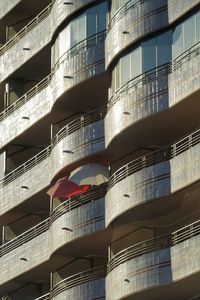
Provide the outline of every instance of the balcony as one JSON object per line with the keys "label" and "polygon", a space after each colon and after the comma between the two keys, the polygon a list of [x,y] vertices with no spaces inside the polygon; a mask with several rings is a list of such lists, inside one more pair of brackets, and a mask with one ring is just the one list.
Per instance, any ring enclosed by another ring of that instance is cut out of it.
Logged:
{"label": "balcony", "polygon": [[[109,189],[106,198],[106,224],[107,226],[113,221],[129,210],[134,211],[138,205],[144,204],[152,200],[154,200],[168,196],[173,198],[173,195],[177,192],[199,181],[200,175],[199,171],[200,167],[199,151],[200,149],[200,130],[197,131],[168,148],[151,153],[138,158],[127,164],[115,172],[110,178],[108,187]],[[157,203],[156,205],[158,214],[164,213],[164,210],[160,211]],[[168,207],[170,207],[170,203],[168,199]],[[172,207],[175,203],[175,198],[172,205]],[[162,206],[162,199],[159,204]],[[155,212],[153,217],[156,218]],[[150,209],[148,213],[150,216]]]}
{"label": "balcony", "polygon": [[71,164],[76,163],[84,162],[90,158],[95,154],[101,153],[105,150],[104,133],[104,114],[103,109],[99,111],[96,111],[81,117],[73,121],[63,128],[55,137],[52,142],[52,144],[4,177],[0,182],[0,193],[1,197],[0,216],[17,206],[21,204],[44,189],[47,188],[54,176],[63,169],[67,169]]}
{"label": "balcony", "polygon": [[50,295],[50,299],[72,299],[77,300],[77,299],[81,300],[88,299],[105,299],[105,285],[106,267],[99,267],[97,268],[91,269],[74,275],[67,278],[54,285],[51,290]]}
{"label": "balcony", "polygon": [[[108,25],[108,32],[106,40],[106,66],[107,68],[116,55],[132,43],[143,37],[143,36],[165,27],[168,25],[167,6],[167,0],[151,1],[131,0],[127,2],[127,3],[120,7],[112,17]],[[109,46],[112,45],[112,47]]]}
{"label": "balcony", "polygon": [[[4,146],[51,112],[53,106],[61,96],[65,96],[65,106],[71,97],[66,101],[66,97],[65,93],[73,86],[87,79],[91,78],[104,72],[104,49],[105,31],[104,31],[83,41],[65,53],[55,66],[51,73],[39,83],[6,109],[0,113],[0,134],[0,147]],[[84,110],[91,106],[91,100],[89,96],[84,102]],[[74,102],[77,107],[76,100],[75,102],[73,98],[73,103],[69,103],[71,110]],[[68,76],[66,75],[66,70],[68,70]],[[83,103],[79,104],[83,106]]]}
{"label": "balcony", "polygon": [[[198,43],[171,62],[142,74],[126,83],[113,94],[108,103],[108,111],[105,119],[106,147],[119,143],[123,137],[120,133],[137,136],[137,140],[140,144],[156,144],[161,143],[165,144],[170,141],[169,132],[162,127],[163,123],[173,127],[171,139],[176,139],[177,137],[186,133],[183,124],[181,133],[174,130],[175,119],[175,112],[182,115],[182,118],[187,122],[191,121],[191,129],[186,130],[191,130],[198,126],[198,116],[195,110],[191,110],[191,101],[195,104],[198,100],[198,95],[200,83],[199,68],[200,61],[199,56],[200,43]],[[159,142],[154,135],[155,129],[158,133],[160,129]],[[145,131],[145,136],[140,135],[139,139],[137,133],[141,130]],[[165,135],[165,140],[162,141],[162,135]],[[179,103],[179,112],[177,106]],[[146,136],[149,131],[148,137]],[[160,126],[158,127],[158,122]],[[196,106],[192,105],[195,108]]]}
{"label": "balcony", "polygon": [[200,1],[199,0],[181,1],[180,2],[180,3],[173,0],[168,0],[168,10],[169,22],[170,24],[177,20],[177,19],[181,17],[186,13],[190,11],[192,9],[198,4],[200,3]]}
{"label": "balcony", "polygon": [[[51,244],[51,251],[52,253],[59,248],[64,245],[72,241],[81,237],[88,236],[94,233],[97,233],[105,229],[105,203],[106,185],[101,185],[103,186],[96,187],[80,195],[72,197],[59,205],[54,209],[51,215],[51,224],[50,228]],[[66,254],[68,250],[66,247],[65,254]],[[95,239],[94,244],[97,243]],[[97,235],[94,236],[97,238]],[[90,249],[91,252],[91,246]]]}
{"label": "balcony", "polygon": [[48,246],[49,234],[48,230],[49,228],[49,219],[46,220],[25,232],[8,242],[4,244],[0,247],[0,261],[1,265],[0,284],[3,285],[8,281],[14,278],[44,262],[48,260],[50,255]]}
{"label": "balcony", "polygon": [[[0,78],[0,82],[7,78],[13,71],[17,69],[29,59],[34,56],[37,52],[46,46],[51,40],[52,30],[50,25],[51,23],[51,15],[52,4],[50,4],[31,21],[14,36],[5,44],[0,48],[0,63],[2,67]],[[40,41],[38,44],[38,40]]]}
{"label": "balcony", "polygon": [[57,135],[54,138],[52,142],[51,163],[52,177],[56,175],[63,167],[68,166],[76,161],[77,162],[81,159],[85,161],[88,157],[101,152],[105,151],[104,128],[104,117],[105,113],[102,109],[89,114],[87,114],[73,121],[59,131]]}
{"label": "balcony", "polygon": [[[132,246],[121,251],[111,258],[108,264],[108,274],[106,280],[106,299],[110,300],[125,299],[138,299],[136,294],[137,293],[146,289],[157,287],[164,284],[170,283],[172,279],[171,276],[170,245],[170,241],[168,236],[162,236],[139,243]],[[138,298],[141,299],[146,299],[143,293],[143,298]]]}

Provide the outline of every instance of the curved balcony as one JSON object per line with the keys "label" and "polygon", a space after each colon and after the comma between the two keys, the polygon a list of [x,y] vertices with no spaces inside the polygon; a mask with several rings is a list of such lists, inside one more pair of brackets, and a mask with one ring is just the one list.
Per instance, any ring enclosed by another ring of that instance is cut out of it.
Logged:
{"label": "curved balcony", "polygon": [[56,175],[62,168],[80,160],[80,159],[87,160],[88,156],[92,157],[91,156],[105,150],[104,127],[104,117],[105,113],[102,109],[89,114],[87,114],[73,121],[59,131],[52,141],[51,164],[51,173],[52,177]]}
{"label": "curved balcony", "polygon": [[[60,97],[66,93],[71,87],[85,80],[93,77],[104,72],[104,50],[105,30],[81,42],[66,52],[62,58],[58,62],[50,74],[39,83],[6,109],[0,113],[0,134],[0,147],[4,146],[19,135],[37,122],[51,112],[53,106],[58,99]],[[84,103],[78,104],[84,106],[91,106],[90,101],[85,100]],[[72,94],[64,103],[69,102],[70,108],[71,109],[73,104],[71,102]],[[66,69],[71,77],[72,78],[67,78]],[[73,100],[76,106],[78,105],[74,99]]]}
{"label": "curved balcony", "polygon": [[2,2],[1,0],[0,7],[0,19],[1,19],[10,11],[22,0],[13,0],[12,2],[8,0],[3,0]]}
{"label": "curved balcony", "polygon": [[[167,0],[162,0],[154,1],[130,0],[118,9],[114,15],[112,16],[108,26],[108,32],[106,40],[106,67],[108,67],[111,62],[118,53],[135,41],[144,36],[155,31],[165,27],[168,25],[167,6]],[[112,47],[109,46],[112,45]]]}
{"label": "curved balcony", "polygon": [[48,246],[49,234],[48,230],[49,228],[49,219],[46,220],[37,225],[8,242],[4,244],[0,247],[0,262],[1,266],[0,283],[1,285],[14,278],[29,270],[42,263],[48,260],[50,255]]}
{"label": "curved balcony", "polygon": [[200,245],[200,222],[199,220],[178,230],[172,233],[172,242],[173,246],[171,250],[172,272],[174,281],[179,280],[196,273],[200,272],[200,251],[199,253]]}
{"label": "curved balcony", "polygon": [[101,231],[105,229],[105,203],[106,185],[96,187],[80,195],[72,197],[61,204],[54,209],[51,215],[51,224],[50,228],[51,240],[51,252],[53,252],[62,246],[79,238],[90,235],[93,233]]}
{"label": "curved balcony", "polygon": [[96,111],[81,117],[70,123],[61,130],[54,138],[51,145],[5,176],[0,182],[0,195],[2,200],[0,204],[0,215],[2,215],[30,198],[45,188],[47,188],[54,176],[63,169],[69,168],[72,163],[77,163],[81,160],[83,162],[90,158],[95,154],[105,151],[104,130],[104,114],[103,109],[99,111]]}
{"label": "curved balcony", "polygon": [[173,0],[168,0],[168,12],[169,22],[170,24],[177,20],[177,19],[181,17],[192,9],[197,5],[200,3],[200,1],[199,0],[181,1],[180,2],[180,3]]}
{"label": "curved balcony", "polygon": [[163,236],[156,238],[139,243],[123,250],[112,257],[108,264],[108,274],[106,278],[106,299],[110,300],[125,299],[135,299],[133,295],[142,290],[159,286],[165,284],[170,283],[172,279],[171,276],[170,245],[170,240],[168,236]]}
{"label": "curved balcony", "polygon": [[[200,143],[200,129],[187,137],[168,148],[139,157],[116,171],[111,177],[108,184],[109,189],[106,198],[106,224],[107,226],[113,221],[130,210],[130,213],[139,205],[145,204],[151,200],[155,200],[167,196],[173,196],[176,192],[181,190],[198,181],[200,177],[200,161],[199,157]],[[157,207],[157,214],[161,214],[161,212]]]}
{"label": "curved balcony", "polygon": [[[160,127],[163,135],[163,129],[161,125],[158,129],[158,123],[167,123],[173,124],[173,112],[176,108],[175,105],[178,104],[182,107],[184,118],[192,119],[191,125],[191,129],[198,126],[198,116],[194,108],[191,112],[191,101],[190,96],[194,95],[192,101],[196,104],[200,83],[199,69],[200,61],[200,41],[174,60],[168,64],[166,64],[142,74],[126,83],[115,92],[110,99],[108,105],[108,111],[105,119],[106,145],[107,147],[115,143],[120,142],[120,137],[119,133],[131,131],[132,135],[137,135],[138,140],[138,127],[142,127],[143,132],[145,132],[145,137],[140,137],[142,143],[147,139],[146,130],[151,132],[158,132]],[[160,140],[153,140],[152,134],[149,143],[158,144]],[[187,111],[192,113],[188,116],[184,113]],[[165,115],[159,113],[166,111]],[[151,120],[147,119],[151,116]],[[180,108],[178,113],[181,113]]]}
{"label": "curved balcony", "polygon": [[[3,69],[1,71],[0,78],[0,82],[9,76],[13,71],[17,69],[21,66],[38,52],[50,43],[53,35],[63,21],[73,13],[85,6],[95,1],[93,0],[79,0],[72,4],[74,5],[67,5],[61,0],[52,0],[52,2],[32,20],[14,36],[5,44],[0,48],[0,63]],[[37,43],[39,39],[40,43]]]}
{"label": "curved balcony", "polygon": [[105,299],[105,285],[106,267],[99,267],[97,268],[91,269],[74,275],[67,278],[61,281],[54,286],[51,290],[50,295],[50,299],[57,299],[61,300],[68,299],[77,300],[77,299],[81,300],[88,299]]}

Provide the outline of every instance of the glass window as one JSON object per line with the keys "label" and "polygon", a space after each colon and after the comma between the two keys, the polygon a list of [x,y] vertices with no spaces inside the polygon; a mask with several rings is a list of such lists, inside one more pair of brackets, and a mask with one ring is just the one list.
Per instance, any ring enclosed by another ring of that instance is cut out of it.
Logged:
{"label": "glass window", "polygon": [[183,32],[182,27],[183,27],[181,23],[180,25],[176,26],[177,27],[173,30],[172,39],[173,44],[172,49],[172,59],[173,59],[180,55],[183,51]]}
{"label": "glass window", "polygon": [[135,78],[136,77],[140,74],[141,74],[141,47],[139,46],[131,52],[131,64],[130,62],[131,68],[131,78]]}
{"label": "glass window", "polygon": [[199,42],[200,40],[200,10],[196,15],[196,42]]}
{"label": "glass window", "polygon": [[77,33],[77,22],[75,19],[74,21],[72,21],[70,26],[71,28],[70,33],[71,39],[70,37],[71,43],[71,47],[72,47],[77,44],[78,40]]}
{"label": "glass window", "polygon": [[151,39],[142,43],[142,71],[143,73],[147,71],[156,67],[156,38],[152,38],[154,39]]}
{"label": "glass window", "polygon": [[78,30],[77,35],[78,33],[78,42],[82,41],[82,40],[86,39],[86,15],[85,13],[81,15],[77,20],[78,24],[77,28]]}
{"label": "glass window", "polygon": [[96,26],[97,28],[96,19],[96,15],[97,11],[96,7],[97,6],[93,7],[87,10],[87,37],[91,36],[95,34],[96,34]]}
{"label": "glass window", "polygon": [[172,35],[171,31],[169,31],[162,34],[157,37],[157,66],[168,63],[171,59],[171,51]]}
{"label": "glass window", "polygon": [[130,54],[127,55],[121,58],[120,63],[121,70],[120,71],[121,77],[121,81],[120,86],[121,86],[126,83],[126,82],[130,80]]}
{"label": "glass window", "polygon": [[191,17],[184,22],[184,50],[185,50],[191,47],[195,44],[195,16],[193,16]]}
{"label": "glass window", "polygon": [[107,10],[108,10],[107,6],[107,2],[105,2],[101,3],[101,4],[97,6],[97,16],[98,14],[97,23],[97,32],[98,32],[102,31],[106,29],[106,24]]}
{"label": "glass window", "polygon": [[115,73],[115,90],[117,90],[120,86],[120,79],[119,68],[120,64],[119,62],[116,66]]}

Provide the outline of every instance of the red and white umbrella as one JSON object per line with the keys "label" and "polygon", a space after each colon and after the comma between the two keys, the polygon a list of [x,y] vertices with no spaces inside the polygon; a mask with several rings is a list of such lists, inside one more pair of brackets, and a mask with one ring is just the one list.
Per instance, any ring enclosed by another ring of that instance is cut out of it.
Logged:
{"label": "red and white umbrella", "polygon": [[82,165],[82,166],[76,169],[72,172],[71,173],[68,179],[73,182],[79,185],[99,185],[108,181],[109,177],[109,172],[107,167],[99,164],[92,163],[90,164]]}
{"label": "red and white umbrella", "polygon": [[90,186],[91,185],[79,185],[69,180],[68,177],[63,177],[59,179],[48,189],[47,193],[50,197],[67,198],[84,192],[88,190]]}

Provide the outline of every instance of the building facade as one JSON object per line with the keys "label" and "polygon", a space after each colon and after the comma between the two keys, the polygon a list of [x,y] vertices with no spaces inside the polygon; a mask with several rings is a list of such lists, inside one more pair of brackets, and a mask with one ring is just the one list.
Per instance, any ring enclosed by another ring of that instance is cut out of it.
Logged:
{"label": "building facade", "polygon": [[[7,300],[102,300],[172,300],[200,300],[200,116],[200,0],[34,0],[0,0],[0,191],[0,300]],[[109,172],[108,182],[90,187],[87,191],[66,199],[50,198],[47,193],[48,188],[64,176],[68,176],[79,167],[93,163],[106,167]]]}

